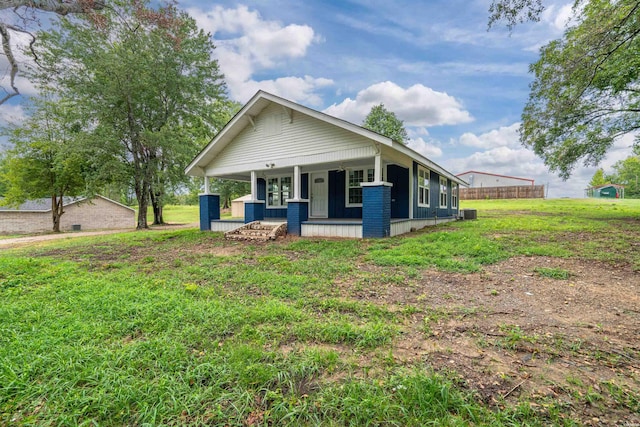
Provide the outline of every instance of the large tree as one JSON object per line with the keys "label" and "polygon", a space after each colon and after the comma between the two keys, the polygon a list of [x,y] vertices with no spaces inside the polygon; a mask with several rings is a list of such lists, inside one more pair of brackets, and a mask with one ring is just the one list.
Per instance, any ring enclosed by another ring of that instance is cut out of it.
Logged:
{"label": "large tree", "polygon": [[214,46],[209,35],[198,29],[193,18],[171,6],[152,10],[145,2],[135,0],[111,2],[112,7],[102,11],[99,19],[61,18],[52,31],[40,34],[35,49],[43,68],[34,71],[33,78],[42,85],[55,86],[75,103],[92,125],[94,139],[101,148],[101,177],[106,181],[130,182],[134,189],[138,204],[138,228],[147,228],[147,209],[151,198],[158,209],[154,210],[156,222],[162,222],[162,199],[167,186],[184,179],[183,169],[198,150],[228,119],[224,82],[216,61],[211,58]]}
{"label": "large tree", "polygon": [[404,143],[408,143],[408,136],[402,120],[398,119],[394,112],[387,110],[382,103],[381,104],[374,106],[364,120],[362,126],[366,128],[388,137],[395,141]]}
{"label": "large tree", "polygon": [[[522,115],[521,141],[543,159],[550,169],[566,179],[578,164],[596,165],[603,159],[615,140],[623,135],[635,132],[640,126],[640,16],[640,3],[636,0],[577,0],[574,5],[575,23],[567,29],[561,39],[552,41],[541,49],[540,59],[529,68],[534,75],[529,98]],[[538,0],[503,0],[492,3],[492,20],[503,19],[511,26],[523,20],[539,18],[543,4]]]}
{"label": "large tree", "polygon": [[9,22],[7,13],[0,20],[0,37],[4,54],[8,63],[7,71],[9,76],[9,87],[2,87],[3,94],[0,98],[0,105],[7,101],[11,98],[21,94],[16,81],[20,66],[14,52],[14,46],[12,42],[12,33],[19,33],[26,34],[30,37],[31,45],[36,41],[35,36],[29,32],[29,22],[38,20],[28,15],[36,11],[51,12],[61,15],[80,13],[90,13],[104,8],[104,2],[93,0],[0,0],[0,10],[5,11],[12,10],[20,23],[15,25]]}
{"label": "large tree", "polygon": [[611,180],[617,184],[621,184],[625,186],[625,198],[640,198],[640,156],[636,155],[633,155],[624,160],[619,161],[613,166],[614,172]]}
{"label": "large tree", "polygon": [[64,197],[69,196],[90,195],[91,191],[90,164],[88,160],[91,156],[85,143],[86,135],[83,125],[84,121],[65,100],[44,98],[35,101],[33,114],[19,127],[7,129],[13,148],[6,153],[1,169],[3,182],[6,187],[3,204],[17,206],[31,199],[47,198],[51,199],[52,227],[54,232],[60,232],[60,220],[64,212]]}

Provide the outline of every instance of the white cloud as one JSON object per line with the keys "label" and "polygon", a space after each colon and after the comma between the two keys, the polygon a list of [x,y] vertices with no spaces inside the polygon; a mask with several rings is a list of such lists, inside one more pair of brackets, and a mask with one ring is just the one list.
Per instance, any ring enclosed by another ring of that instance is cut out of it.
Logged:
{"label": "white cloud", "polygon": [[462,145],[471,147],[484,148],[486,149],[496,147],[516,147],[520,145],[519,135],[518,130],[520,126],[520,123],[515,123],[509,126],[496,129],[478,136],[472,133],[465,133],[461,136],[459,141]]}
{"label": "white cloud", "polygon": [[424,127],[411,127],[407,129],[409,140],[407,145],[412,149],[430,159],[441,157],[443,153],[440,142],[435,139],[430,137],[428,130]]}
{"label": "white cloud", "polygon": [[564,31],[569,23],[571,22],[574,15],[573,10],[573,3],[568,3],[563,5],[551,5],[544,10],[541,16],[541,21],[546,23],[552,26],[556,30],[560,31]]}
{"label": "white cloud", "polygon": [[19,125],[24,121],[27,116],[23,108],[19,105],[13,105],[5,103],[0,106],[0,125],[4,125],[8,124],[13,125]]}
{"label": "white cloud", "polygon": [[287,99],[300,102],[300,101],[308,103],[312,105],[320,105],[323,101],[315,91],[319,88],[333,85],[333,81],[329,79],[315,78],[306,75],[304,78],[296,77],[284,77],[273,80],[256,81],[250,80],[246,81],[242,86],[237,89],[236,94],[240,99],[248,99],[256,93],[260,89],[283,97]]}
{"label": "white cloud", "polygon": [[260,88],[298,102],[306,102],[317,105],[321,100],[314,90],[334,83],[329,79],[309,77],[284,77],[272,80],[255,81],[252,76],[257,72],[282,66],[285,61],[306,56],[309,46],[322,40],[309,25],[294,24],[284,25],[280,22],[264,20],[257,10],[251,10],[246,6],[241,5],[233,9],[227,9],[221,6],[214,6],[208,11],[190,8],[189,13],[193,16],[200,27],[211,33],[217,46],[214,55],[218,60],[232,98],[244,103]]}
{"label": "white cloud", "polygon": [[432,140],[428,142],[421,138],[413,138],[409,140],[408,145],[412,149],[430,159],[438,158],[442,156],[443,152],[439,144]]}
{"label": "white cloud", "polygon": [[548,31],[535,41],[523,50],[531,52],[539,52],[540,48],[547,44],[551,40],[560,37],[563,32],[570,26],[576,25],[577,19],[581,14],[584,4],[582,3],[577,5],[577,10],[574,14],[574,7],[573,3],[568,3],[564,4],[551,4],[543,11],[540,17],[541,28]]}
{"label": "white cloud", "polygon": [[469,112],[465,110],[459,101],[446,93],[436,91],[421,84],[417,84],[405,89],[390,81],[385,81],[371,86],[359,92],[354,99],[348,98],[338,104],[334,104],[323,111],[328,114],[345,119],[353,123],[361,123],[373,106],[383,103],[388,110],[394,112],[398,118],[404,121],[406,126],[430,126],[465,123],[474,120]]}
{"label": "white cloud", "polygon": [[548,197],[552,198],[563,197],[584,197],[584,192],[598,167],[604,168],[606,172],[612,172],[611,166],[618,161],[626,158],[632,154],[632,147],[635,135],[630,134],[618,139],[610,150],[602,164],[597,167],[590,167],[578,166],[566,182],[556,175],[550,172],[544,162],[529,149],[520,145],[517,133],[519,122],[514,124],[477,135],[470,133],[463,134],[458,141],[453,141],[453,146],[458,144],[480,149],[466,157],[448,159],[442,163],[450,170],[459,173],[470,170],[534,179],[536,184],[548,186]]}

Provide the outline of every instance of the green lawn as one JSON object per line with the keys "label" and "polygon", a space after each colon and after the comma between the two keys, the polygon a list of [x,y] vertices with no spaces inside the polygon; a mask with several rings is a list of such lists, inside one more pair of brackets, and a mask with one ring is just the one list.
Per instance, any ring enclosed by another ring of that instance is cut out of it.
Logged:
{"label": "green lawn", "polygon": [[[163,210],[163,216],[165,221],[169,224],[187,224],[199,222],[199,207],[196,205],[166,205]],[[153,220],[153,212],[150,208],[147,215],[148,224],[152,224]],[[221,217],[226,218],[230,218],[231,216],[230,210],[221,212]]]}
{"label": "green lawn", "polygon": [[[407,321],[426,310],[422,304],[392,304],[355,297],[388,285],[411,287],[426,269],[465,273],[481,271],[484,266],[522,254],[628,263],[640,271],[640,254],[626,250],[639,239],[640,205],[637,201],[544,200],[463,202],[462,208],[479,208],[479,220],[454,223],[400,237],[381,240],[291,239],[265,244],[225,241],[219,233],[203,233],[196,230],[146,231],[42,243],[32,247],[0,252],[0,425],[415,425],[540,425],[576,425],[559,401],[545,400],[542,406],[525,401],[485,405],[473,391],[463,386],[455,372],[435,371],[426,363],[405,363],[391,356],[396,341],[404,334]],[[197,222],[197,207],[169,207],[164,212],[169,223]],[[625,397],[636,403],[638,396],[627,390]]]}
{"label": "green lawn", "polygon": [[[184,224],[195,223],[199,221],[199,206],[195,205],[168,205],[163,208],[163,215],[165,222],[172,224]],[[147,213],[147,220],[150,225],[153,221],[153,211],[150,207]]]}

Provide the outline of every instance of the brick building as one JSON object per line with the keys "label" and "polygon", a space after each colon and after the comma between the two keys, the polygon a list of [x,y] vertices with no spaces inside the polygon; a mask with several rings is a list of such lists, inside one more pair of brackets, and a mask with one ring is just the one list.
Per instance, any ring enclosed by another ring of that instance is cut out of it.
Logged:
{"label": "brick building", "polygon": [[[102,196],[96,196],[92,199],[80,198],[64,198],[64,213],[61,217],[60,231],[83,230],[116,229],[130,229],[135,227],[135,210],[119,203]],[[50,199],[39,199],[26,202],[17,208],[12,207],[0,206],[0,234],[6,234],[38,233],[52,231],[53,225]]]}

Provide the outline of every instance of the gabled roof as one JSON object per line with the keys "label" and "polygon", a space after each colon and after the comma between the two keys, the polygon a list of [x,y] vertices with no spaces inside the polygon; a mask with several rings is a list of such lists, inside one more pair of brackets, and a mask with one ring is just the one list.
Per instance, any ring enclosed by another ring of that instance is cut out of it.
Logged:
{"label": "gabled roof", "polygon": [[193,176],[204,176],[204,169],[244,128],[252,123],[254,118],[263,110],[272,103],[281,105],[289,115],[294,111],[298,112],[364,137],[375,142],[391,148],[406,155],[432,170],[466,187],[467,183],[404,144],[365,128],[316,110],[304,106],[264,91],[259,90],[194,159],[185,169],[185,174]]}
{"label": "gabled roof", "polygon": [[[43,198],[39,199],[29,200],[17,207],[5,206],[0,206],[0,211],[9,211],[32,212],[51,212],[51,198]],[[89,200],[85,197],[63,197],[63,207]],[[131,210],[135,211],[135,210],[127,206],[105,197],[103,196],[97,195],[93,198],[100,198],[107,201]]]}
{"label": "gabled roof", "polygon": [[510,176],[491,173],[478,171],[477,171],[472,170],[461,173],[455,175],[459,177],[470,173],[485,175],[493,176],[512,179],[527,181],[534,183],[534,179],[525,178]]}
{"label": "gabled roof", "polygon": [[626,187],[624,185],[616,184],[607,183],[609,184],[604,184],[597,186],[587,188],[590,189],[601,189],[609,187],[621,188],[625,188]]}

